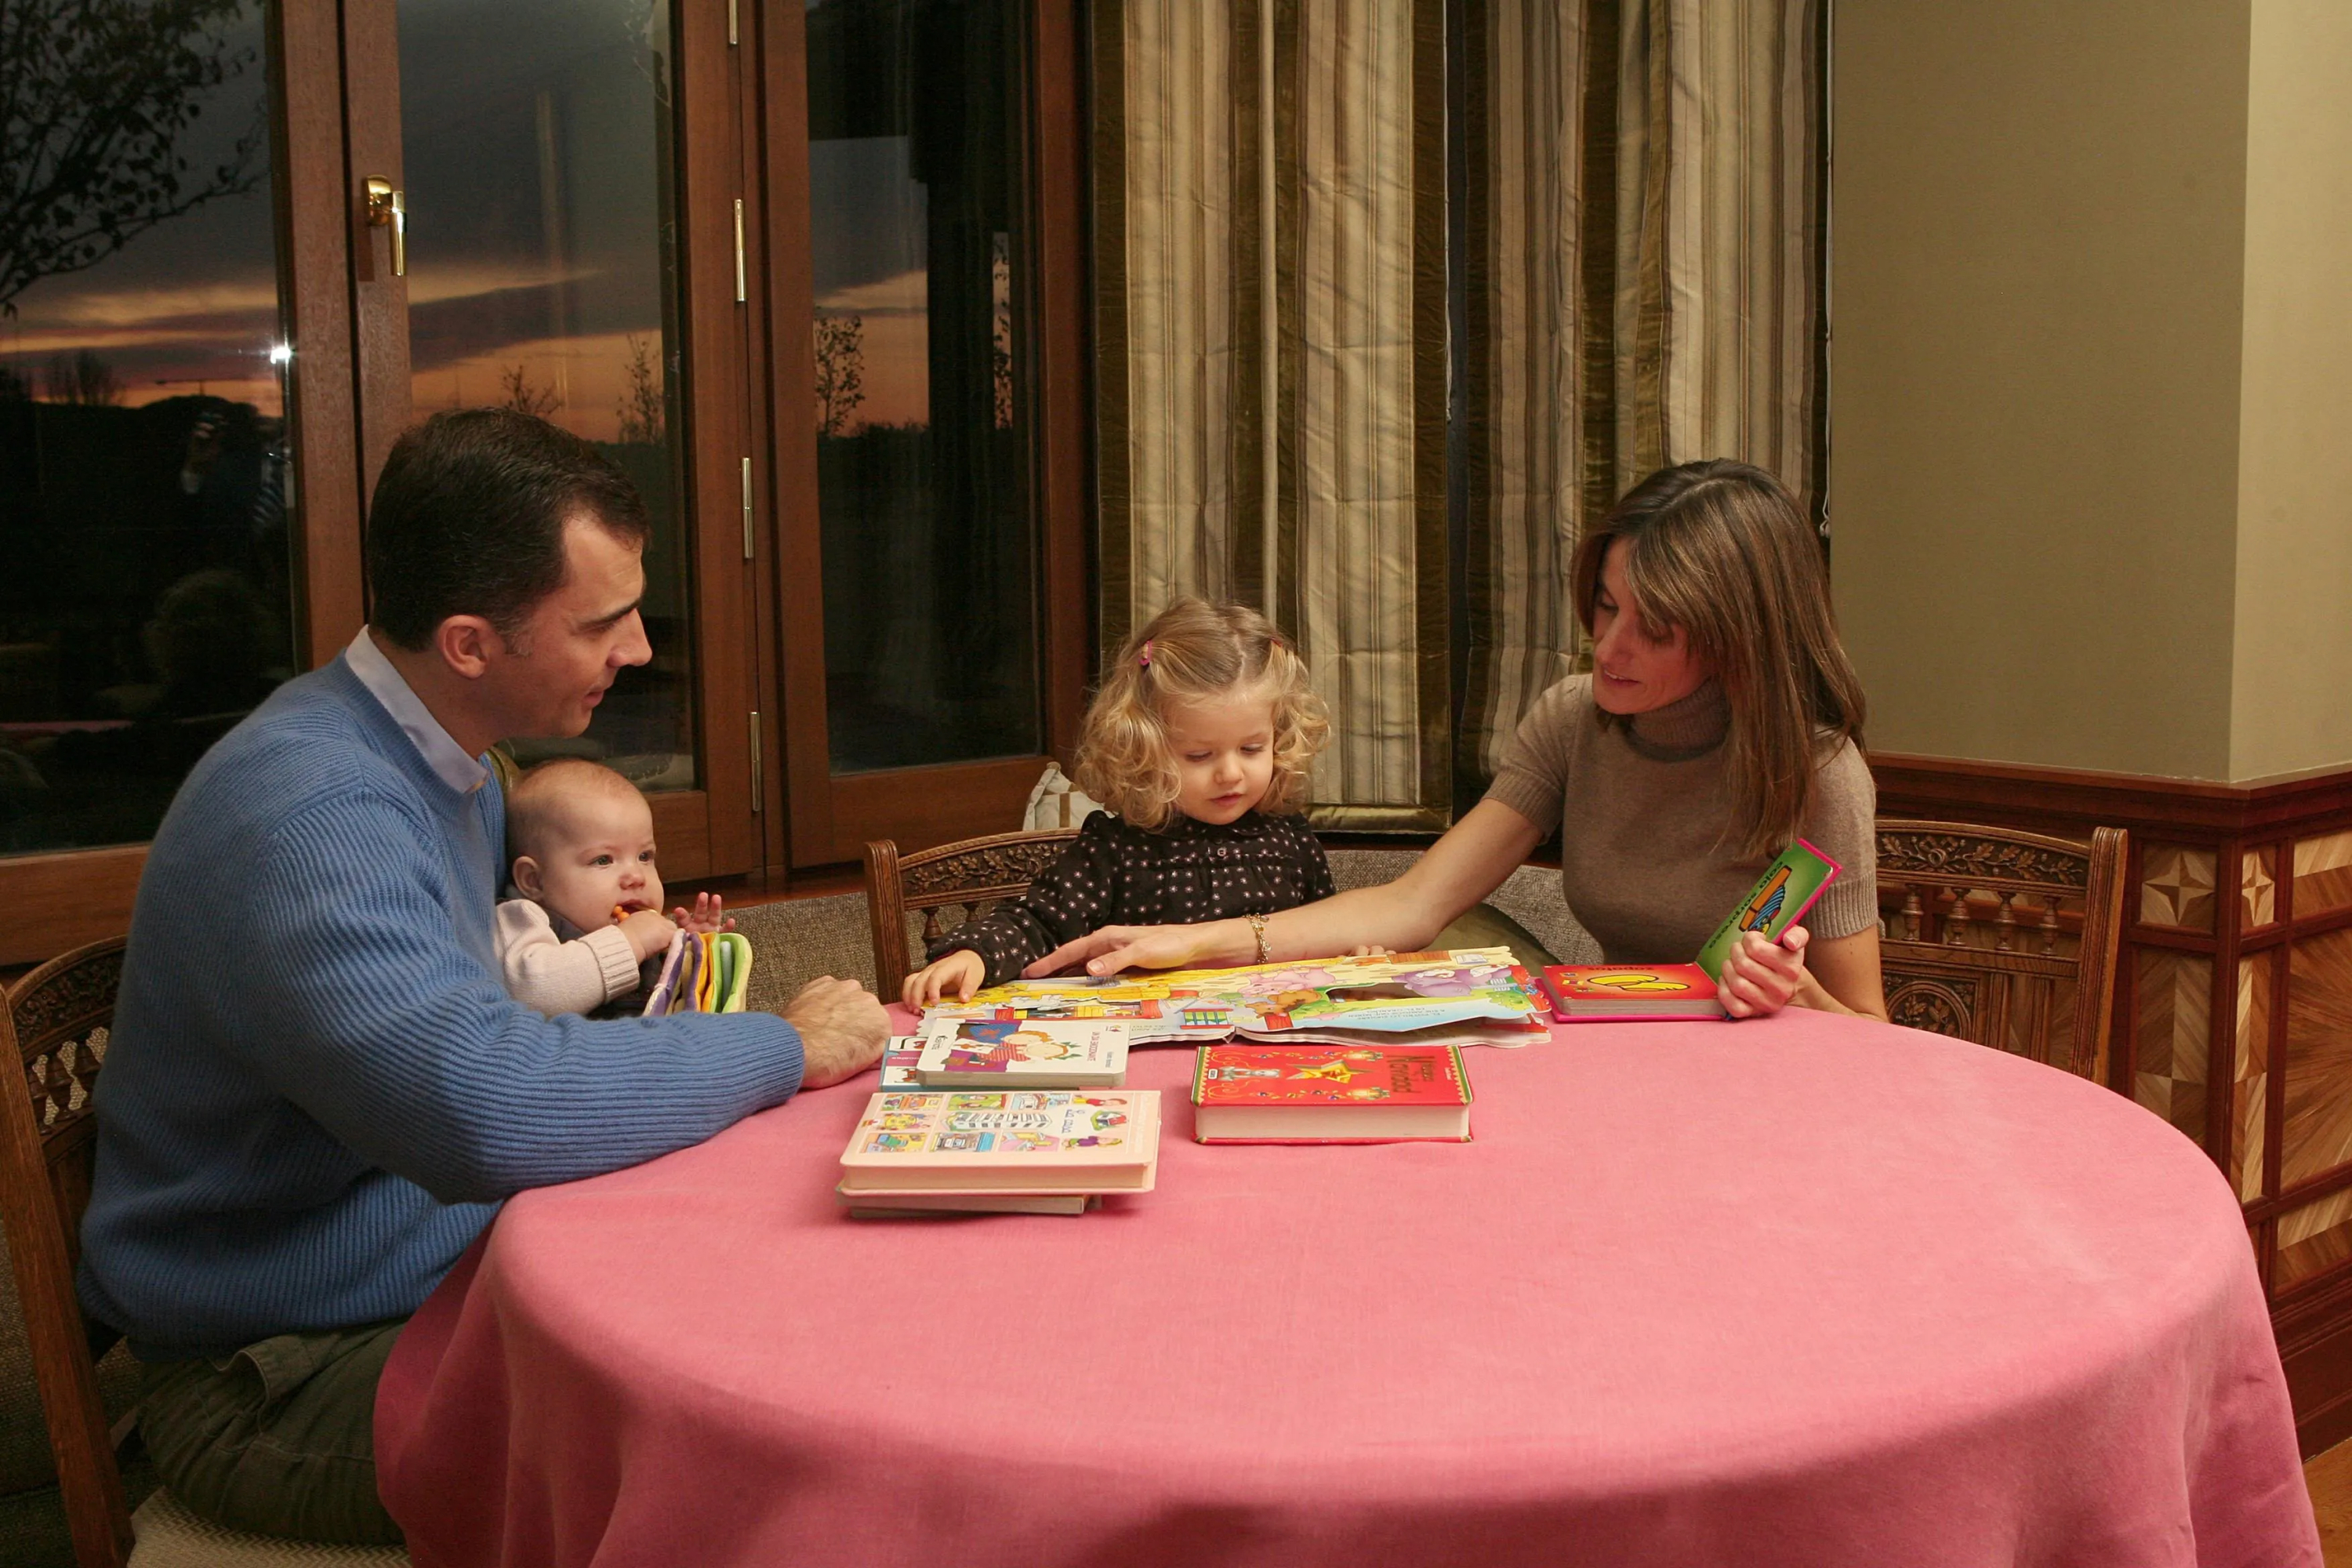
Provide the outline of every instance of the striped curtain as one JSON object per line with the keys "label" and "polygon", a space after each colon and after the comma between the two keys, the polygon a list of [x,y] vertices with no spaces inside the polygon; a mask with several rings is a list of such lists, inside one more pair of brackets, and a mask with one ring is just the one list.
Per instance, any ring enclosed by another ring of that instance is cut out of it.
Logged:
{"label": "striped curtain", "polygon": [[[1097,257],[1103,639],[1109,644],[1181,590],[1260,604],[1297,639],[1334,715],[1334,741],[1318,767],[1318,826],[1438,827],[1482,790],[1528,705],[1583,657],[1567,578],[1580,529],[1649,470],[1700,456],[1738,456],[1772,469],[1810,502],[1819,493],[1822,0],[1096,0]],[[1445,172],[1448,6],[1454,13],[1464,175],[1450,194]],[[1462,310],[1454,471],[1448,471],[1449,266]]]}

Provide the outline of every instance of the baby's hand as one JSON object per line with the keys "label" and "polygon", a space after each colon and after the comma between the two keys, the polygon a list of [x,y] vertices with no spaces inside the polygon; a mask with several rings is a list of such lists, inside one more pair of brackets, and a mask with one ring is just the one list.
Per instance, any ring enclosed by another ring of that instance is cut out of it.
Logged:
{"label": "baby's hand", "polygon": [[669,918],[679,928],[695,934],[713,933],[734,929],[733,918],[723,915],[723,897],[706,892],[698,894],[694,908],[690,910],[683,907],[674,909]]}
{"label": "baby's hand", "polygon": [[902,988],[902,1001],[908,1008],[919,1011],[929,1007],[952,991],[959,1001],[968,1001],[985,975],[985,963],[979,953],[971,950],[958,950],[908,976]]}
{"label": "baby's hand", "polygon": [[629,914],[618,922],[618,928],[630,942],[635,957],[640,963],[667,950],[677,929],[670,919],[653,910],[640,910]]}

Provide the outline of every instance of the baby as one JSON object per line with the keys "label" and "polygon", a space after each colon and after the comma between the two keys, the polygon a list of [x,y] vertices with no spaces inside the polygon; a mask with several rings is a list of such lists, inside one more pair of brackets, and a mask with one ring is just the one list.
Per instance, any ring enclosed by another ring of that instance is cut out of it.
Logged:
{"label": "baby", "polygon": [[642,964],[665,953],[676,931],[714,931],[728,928],[720,899],[701,893],[692,911],[680,908],[664,916],[651,808],[636,787],[610,768],[581,759],[562,759],[539,765],[522,775],[505,803],[512,889],[520,895],[498,905],[495,935],[504,978],[511,996],[543,1014],[589,1013],[639,988]]}

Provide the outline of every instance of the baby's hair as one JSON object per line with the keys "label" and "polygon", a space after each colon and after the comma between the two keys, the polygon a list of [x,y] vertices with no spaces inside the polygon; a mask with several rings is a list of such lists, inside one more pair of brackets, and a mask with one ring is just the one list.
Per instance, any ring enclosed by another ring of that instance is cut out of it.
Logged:
{"label": "baby's hair", "polygon": [[1257,809],[1273,815],[1302,809],[1309,799],[1311,762],[1328,738],[1328,721],[1324,703],[1312,690],[1306,664],[1263,614],[1244,605],[1209,603],[1190,595],[1180,597],[1128,638],[1112,660],[1087,716],[1073,766],[1078,786],[1127,821],[1150,831],[1168,825],[1179,791],[1178,767],[1165,724],[1168,703],[1214,698],[1240,686],[1263,687],[1272,704],[1273,778]]}
{"label": "baby's hair", "polygon": [[568,826],[568,806],[593,793],[643,798],[636,786],[620,773],[604,764],[582,758],[559,758],[535,765],[521,775],[505,802],[508,862],[527,855],[544,861],[541,850]]}

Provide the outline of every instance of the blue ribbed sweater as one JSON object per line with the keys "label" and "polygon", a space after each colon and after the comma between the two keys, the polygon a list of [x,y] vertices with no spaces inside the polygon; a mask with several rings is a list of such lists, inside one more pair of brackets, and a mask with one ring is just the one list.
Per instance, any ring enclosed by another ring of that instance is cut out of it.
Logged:
{"label": "blue ribbed sweater", "polygon": [[222,1352],[275,1333],[370,1322],[412,1313],[510,1194],[600,1173],[697,1142],[797,1089],[802,1049],[792,1026],[768,1014],[602,1021],[543,1017],[507,996],[492,947],[492,918],[503,847],[503,803],[495,784],[465,795],[447,786],[341,659],[288,683],[215,747],[188,776],[156,836],[138,895],[113,1032],[98,1089],[96,1182],[83,1226],[82,1300],[96,1318],[127,1331],[142,1358]]}

